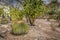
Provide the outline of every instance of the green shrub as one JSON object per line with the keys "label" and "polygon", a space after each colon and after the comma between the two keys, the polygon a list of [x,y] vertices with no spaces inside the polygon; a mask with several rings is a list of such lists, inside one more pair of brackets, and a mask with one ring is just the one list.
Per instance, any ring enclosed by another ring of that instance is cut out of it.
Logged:
{"label": "green shrub", "polygon": [[5,18],[2,18],[1,20],[1,24],[7,24],[8,22],[9,21]]}
{"label": "green shrub", "polygon": [[3,13],[3,8],[0,8],[0,17]]}
{"label": "green shrub", "polygon": [[27,33],[29,28],[27,24],[23,23],[13,23],[12,26],[12,33],[16,35],[23,34]]}

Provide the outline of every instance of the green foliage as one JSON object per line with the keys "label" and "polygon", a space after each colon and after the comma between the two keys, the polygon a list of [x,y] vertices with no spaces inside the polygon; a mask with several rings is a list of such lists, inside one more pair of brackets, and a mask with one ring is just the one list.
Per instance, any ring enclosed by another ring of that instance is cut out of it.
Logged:
{"label": "green foliage", "polygon": [[42,0],[24,0],[23,4],[22,2],[23,8],[23,10],[22,11],[25,17],[27,18],[28,16],[30,23],[31,24],[33,25],[34,21],[32,20],[34,20],[38,17],[41,17],[45,14],[46,10],[46,6],[44,5]]}
{"label": "green foliage", "polygon": [[19,9],[15,8],[11,8],[10,13],[12,21],[13,20],[21,20],[23,17],[23,15]]}
{"label": "green foliage", "polygon": [[60,12],[57,12],[54,17],[54,19],[60,20]]}
{"label": "green foliage", "polygon": [[[49,15],[50,15],[50,18],[52,18],[58,21],[59,25],[58,26],[60,26],[60,5],[59,5],[58,0],[52,0],[51,3],[48,5],[49,8],[48,9],[50,13]],[[50,8],[50,9],[49,9]],[[50,14],[51,14],[51,15]]]}
{"label": "green foliage", "polygon": [[0,8],[0,16],[1,16],[3,12],[3,8]]}
{"label": "green foliage", "polygon": [[46,11],[45,7],[42,1],[43,0],[24,0],[23,7],[25,9],[23,9],[26,16],[30,16],[32,18],[36,18],[38,16],[43,16],[45,11]]}
{"label": "green foliage", "polygon": [[27,33],[29,28],[27,24],[23,23],[15,23],[15,21],[12,25],[12,33],[14,34],[18,34],[16,35],[20,34],[24,34]]}
{"label": "green foliage", "polygon": [[2,18],[1,20],[1,24],[7,24],[8,22],[9,21],[5,18]]}
{"label": "green foliage", "polygon": [[52,19],[50,18],[56,19],[58,14],[59,14],[58,9],[59,9],[59,5],[57,4],[57,0],[52,0],[50,4],[49,4],[47,8],[48,8],[47,12],[48,11],[49,18]]}

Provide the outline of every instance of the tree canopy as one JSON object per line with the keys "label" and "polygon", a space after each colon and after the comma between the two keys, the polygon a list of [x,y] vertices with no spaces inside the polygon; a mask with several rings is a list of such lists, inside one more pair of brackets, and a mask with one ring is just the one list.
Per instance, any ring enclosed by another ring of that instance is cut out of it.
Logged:
{"label": "tree canopy", "polygon": [[42,17],[45,13],[46,11],[46,7],[43,2],[42,0],[24,0],[24,2],[22,4],[23,8],[23,12],[25,16],[29,18],[29,20],[33,21],[32,20],[33,18],[33,20],[38,17]]}

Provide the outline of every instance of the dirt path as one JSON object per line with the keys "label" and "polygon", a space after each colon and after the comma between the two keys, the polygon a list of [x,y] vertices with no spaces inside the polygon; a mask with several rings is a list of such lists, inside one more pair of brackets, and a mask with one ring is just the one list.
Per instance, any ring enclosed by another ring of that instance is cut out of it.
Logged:
{"label": "dirt path", "polygon": [[6,35],[5,40],[60,40],[60,32],[54,31],[51,29],[50,25],[51,23],[45,20],[41,20],[37,19],[35,23],[36,23],[36,26],[32,27],[34,26],[31,26],[28,33],[24,35],[16,36],[9,33],[10,32],[6,33]]}

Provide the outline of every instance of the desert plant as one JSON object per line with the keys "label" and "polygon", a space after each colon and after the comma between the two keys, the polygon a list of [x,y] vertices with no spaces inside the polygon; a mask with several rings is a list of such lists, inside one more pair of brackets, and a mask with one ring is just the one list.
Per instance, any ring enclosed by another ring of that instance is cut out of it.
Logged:
{"label": "desert plant", "polygon": [[23,34],[27,33],[29,28],[28,25],[22,22],[23,23],[14,23],[13,21],[12,28],[12,33],[16,35]]}
{"label": "desert plant", "polygon": [[0,16],[1,16],[3,12],[3,8],[0,8]]}
{"label": "desert plant", "polygon": [[12,20],[21,20],[23,17],[23,15],[19,9],[12,7],[11,6],[10,13],[11,16],[10,16]]}
{"label": "desert plant", "polygon": [[7,24],[8,22],[9,21],[5,18],[2,18],[1,20],[1,24]]}
{"label": "desert plant", "polygon": [[44,16],[44,15],[46,11],[46,9],[44,8],[46,8],[42,0],[24,0],[23,4],[22,2],[23,9],[22,9],[24,14],[25,14],[26,19],[28,20],[31,26],[35,25],[34,22],[37,17],[41,17]]}

